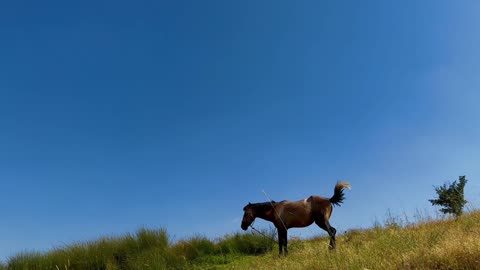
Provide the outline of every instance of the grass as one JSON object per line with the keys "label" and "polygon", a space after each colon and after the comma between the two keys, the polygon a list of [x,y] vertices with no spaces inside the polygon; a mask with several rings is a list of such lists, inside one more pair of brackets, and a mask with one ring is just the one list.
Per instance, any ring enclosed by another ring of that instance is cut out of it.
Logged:
{"label": "grass", "polygon": [[197,268],[202,269],[208,265],[221,265],[228,264],[239,256],[264,254],[271,251],[274,246],[274,231],[264,231],[265,236],[238,233],[226,236],[214,242],[202,236],[197,236],[173,243],[169,239],[167,232],[163,229],[155,230],[141,229],[135,234],[130,234],[119,237],[108,237],[89,242],[75,243],[64,247],[56,248],[46,253],[32,252],[23,252],[9,258],[6,266],[0,265],[0,270],[6,269],[11,270],[82,270],[87,269],[98,270],[151,269],[186,269]]}
{"label": "grass", "polygon": [[289,257],[278,257],[273,231],[266,232],[268,237],[247,233],[227,235],[216,241],[212,241],[200,235],[174,243],[170,242],[166,230],[140,230],[136,234],[113,238],[105,238],[91,242],[77,243],[44,253],[31,252],[18,254],[7,261],[6,265],[0,265],[0,270],[7,269],[11,270],[22,269],[36,270],[61,269],[100,269],[104,270],[121,269],[480,269],[480,211],[468,213],[457,219],[420,220],[415,223],[406,222],[389,215],[382,225],[378,224],[370,229],[351,230],[337,237],[337,250],[328,251],[328,239],[324,237],[301,241],[302,240],[289,241]]}
{"label": "grass", "polygon": [[480,212],[473,212],[456,219],[437,220],[412,224],[402,224],[390,218],[385,225],[366,230],[352,230],[337,238],[337,250],[333,252],[327,250],[328,239],[324,238],[301,242],[293,243],[290,254],[287,258],[278,258],[274,253],[256,258],[248,258],[230,265],[226,269],[480,269],[480,227]]}

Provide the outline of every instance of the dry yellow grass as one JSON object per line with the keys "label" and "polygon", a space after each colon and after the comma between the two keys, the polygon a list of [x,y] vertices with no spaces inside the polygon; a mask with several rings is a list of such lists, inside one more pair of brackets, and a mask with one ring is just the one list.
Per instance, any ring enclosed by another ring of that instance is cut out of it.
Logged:
{"label": "dry yellow grass", "polygon": [[[290,255],[285,258],[280,258],[273,252],[264,256],[254,257],[253,256],[240,258],[220,268],[225,269],[480,269],[480,212],[473,212],[456,219],[449,219],[413,224],[402,227],[392,224],[387,227],[379,227],[368,230],[355,230],[338,237],[337,251],[332,252],[328,251],[327,246],[328,242],[327,238],[308,241],[295,241],[290,244]],[[220,269],[218,265],[205,266],[201,268]]]}

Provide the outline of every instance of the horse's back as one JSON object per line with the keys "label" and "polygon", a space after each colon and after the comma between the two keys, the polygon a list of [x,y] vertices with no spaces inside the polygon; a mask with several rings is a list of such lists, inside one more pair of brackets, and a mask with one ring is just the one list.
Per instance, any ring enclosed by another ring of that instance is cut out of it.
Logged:
{"label": "horse's back", "polygon": [[280,208],[282,213],[278,213],[281,215],[283,221],[288,228],[295,227],[304,227],[308,226],[313,223],[313,219],[311,214],[312,212],[312,207],[311,202],[307,199],[304,199],[296,201],[283,201]]}
{"label": "horse's back", "polygon": [[329,205],[330,203],[329,198],[327,198],[320,196],[313,195],[309,197],[308,200],[310,200],[312,203],[320,205]]}
{"label": "horse's back", "polygon": [[330,216],[332,211],[332,207],[331,203],[329,199],[321,196],[310,196],[309,198],[311,201],[312,209],[312,213],[315,215],[323,215],[328,219]]}

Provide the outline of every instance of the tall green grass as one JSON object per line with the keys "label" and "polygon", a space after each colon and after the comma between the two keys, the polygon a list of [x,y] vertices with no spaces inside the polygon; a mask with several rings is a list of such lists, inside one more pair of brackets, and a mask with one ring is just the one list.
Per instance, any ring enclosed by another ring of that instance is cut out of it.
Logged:
{"label": "tall green grass", "polygon": [[46,253],[32,252],[23,252],[10,258],[5,269],[14,270],[56,270],[60,269],[69,270],[90,270],[163,269],[191,269],[194,265],[225,264],[230,262],[238,256],[263,254],[271,251],[274,245],[274,235],[272,231],[265,231],[266,236],[239,233],[226,236],[214,242],[205,237],[197,236],[174,243],[171,242],[166,231],[162,229],[158,230],[141,229],[135,234],[129,234],[119,237],[107,237],[94,241],[77,243],[54,249]]}

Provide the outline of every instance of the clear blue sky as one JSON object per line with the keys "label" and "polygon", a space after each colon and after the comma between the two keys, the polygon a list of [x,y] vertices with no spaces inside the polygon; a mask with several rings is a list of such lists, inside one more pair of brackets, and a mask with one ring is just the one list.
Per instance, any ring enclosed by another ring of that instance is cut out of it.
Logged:
{"label": "clear blue sky", "polygon": [[[331,223],[339,230],[371,226],[375,219],[383,219],[388,208],[394,213],[413,213],[415,209],[433,211],[427,200],[434,195],[433,187],[467,174],[467,199],[478,206],[480,194],[480,91],[480,3],[476,1],[194,1],[3,1],[0,5],[0,258],[4,259],[22,250],[46,250],[52,247],[102,236],[132,232],[141,226],[167,228],[174,240],[200,233],[213,238],[239,230],[243,206],[248,202],[266,201],[262,189],[274,200],[298,200],[313,194],[331,197],[335,182],[340,179],[351,181],[352,187],[343,206],[335,209]],[[318,234],[321,230],[314,226],[291,233],[303,236]]]}

